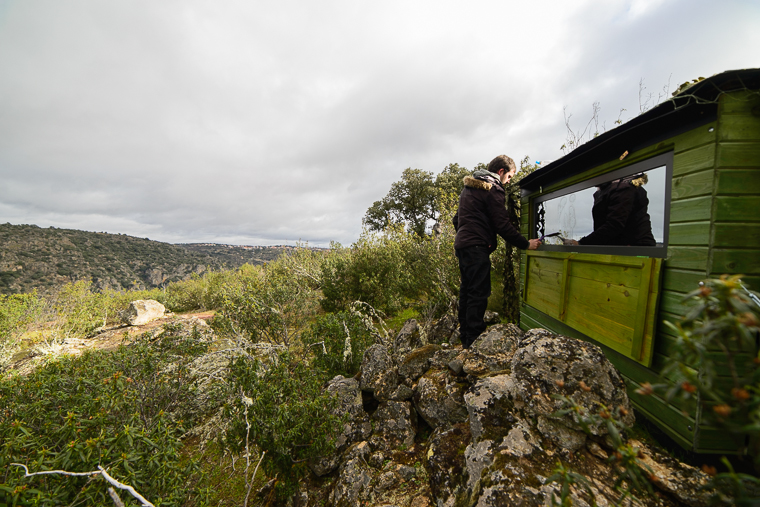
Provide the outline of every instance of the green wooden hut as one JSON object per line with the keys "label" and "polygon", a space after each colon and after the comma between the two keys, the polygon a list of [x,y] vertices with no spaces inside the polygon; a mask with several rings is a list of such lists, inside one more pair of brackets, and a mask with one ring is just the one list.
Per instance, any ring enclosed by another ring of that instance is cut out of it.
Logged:
{"label": "green wooden hut", "polygon": [[672,349],[674,337],[663,321],[676,321],[687,311],[680,301],[704,279],[725,274],[742,274],[744,283],[757,291],[760,286],[760,68],[725,72],[694,84],[663,103],[620,126],[602,134],[520,181],[522,210],[530,210],[522,224],[523,235],[533,238],[559,232],[561,237],[577,239],[593,231],[592,208],[595,190],[613,180],[632,179],[645,175],[654,246],[566,245],[550,237],[539,250],[524,252],[521,259],[522,287],[521,326],[525,329],[539,327],[599,344],[627,380],[629,395],[636,408],[686,449],[707,453],[736,451],[739,446],[719,429],[704,424],[699,404],[675,406],[658,397],[634,394],[642,383],[661,383],[659,375]]}

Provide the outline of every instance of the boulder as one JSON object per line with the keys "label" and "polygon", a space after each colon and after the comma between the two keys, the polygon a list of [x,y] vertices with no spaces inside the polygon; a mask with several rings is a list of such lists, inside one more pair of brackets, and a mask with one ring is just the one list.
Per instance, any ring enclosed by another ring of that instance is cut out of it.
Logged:
{"label": "boulder", "polygon": [[157,319],[163,317],[166,310],[162,304],[154,300],[136,300],[131,302],[125,313],[125,319],[128,324],[133,326],[142,325]]}
{"label": "boulder", "polygon": [[[375,386],[373,394],[378,401],[382,401],[404,399],[409,399],[408,393],[412,392],[409,387],[400,384],[397,366],[390,366],[384,371],[380,372],[375,382]],[[406,390],[402,389],[406,387]]]}
{"label": "boulder", "polygon": [[507,373],[511,368],[511,361],[523,335],[522,331],[514,324],[503,325],[499,324],[490,328],[479,336],[468,351],[463,355],[463,362],[462,369],[467,374],[481,377],[498,373]]}
{"label": "boulder", "polygon": [[371,418],[373,429],[373,433],[369,441],[372,449],[387,452],[411,447],[414,443],[417,427],[416,412],[409,401],[386,401],[381,403]]}
{"label": "boulder", "polygon": [[349,449],[346,454],[344,463],[340,467],[337,481],[330,495],[330,504],[339,507],[355,507],[360,505],[360,499],[366,494],[372,480],[373,476],[372,470],[366,462],[370,454],[370,448],[367,442],[360,442]]}
{"label": "boulder", "polygon": [[429,360],[429,369],[445,369],[449,367],[449,363],[462,352],[458,349],[450,348],[442,348],[435,353]]}
{"label": "boulder", "polygon": [[466,382],[451,375],[448,370],[430,370],[420,379],[415,387],[413,400],[417,412],[433,429],[445,429],[457,423],[465,422],[469,416],[464,400],[464,393],[469,386]]}
{"label": "boulder", "polygon": [[345,378],[339,375],[328,382],[326,390],[338,398],[338,406],[333,410],[333,414],[347,419],[335,443],[335,451],[329,455],[313,461],[309,465],[312,471],[318,476],[326,475],[339,467],[341,454],[352,444],[368,439],[371,433],[371,425],[368,414],[363,410],[362,399],[358,380],[351,378]]}
{"label": "boulder", "polygon": [[430,444],[426,455],[425,466],[432,495],[436,505],[440,507],[452,507],[463,505],[463,501],[466,495],[465,487],[466,481],[465,475],[466,465],[464,456],[465,450],[470,442],[470,434],[468,424],[458,424],[444,431],[436,431],[430,439]]}
{"label": "boulder", "polygon": [[510,375],[499,375],[478,380],[465,394],[464,398],[469,416],[470,426],[473,442],[477,442],[482,439],[499,440],[508,434],[517,420],[514,403],[514,386]]}
{"label": "boulder", "polygon": [[409,352],[426,344],[422,340],[422,335],[420,327],[416,319],[408,319],[405,323],[401,330],[396,337],[394,341],[394,356],[398,357],[402,357]]}
{"label": "boulder", "polygon": [[362,361],[360,386],[363,391],[374,393],[375,389],[383,382],[387,382],[387,379],[383,380],[389,370],[394,368],[394,364],[388,350],[385,346],[376,343],[365,350]]}
{"label": "boulder", "polygon": [[[555,394],[571,398],[588,413],[597,413],[601,404],[612,410],[621,407],[623,412],[622,423],[626,426],[632,426],[634,418],[623,379],[599,347],[590,343],[560,335],[546,335],[542,333],[528,333],[513,356],[512,363],[511,381],[508,386],[509,395],[522,410],[524,418],[531,419],[543,418],[543,427],[552,438],[556,440],[558,429],[554,423],[550,424],[548,418],[575,431],[582,431],[583,427],[578,422],[578,416],[574,412],[559,418],[553,416],[563,406],[562,400],[552,398]],[[607,431],[606,425],[601,421],[588,427],[593,435],[605,435]]]}
{"label": "boulder", "polygon": [[458,327],[458,322],[456,317],[450,314],[447,314],[432,325],[429,330],[427,335],[429,343],[440,344],[449,343],[452,335]]}
{"label": "boulder", "polygon": [[398,369],[399,376],[412,382],[416,381],[424,374],[428,371],[430,359],[442,348],[438,345],[432,344],[428,344],[410,352],[405,356]]}
{"label": "boulder", "polygon": [[486,309],[483,320],[486,325],[493,325],[498,324],[502,321],[498,313]]}

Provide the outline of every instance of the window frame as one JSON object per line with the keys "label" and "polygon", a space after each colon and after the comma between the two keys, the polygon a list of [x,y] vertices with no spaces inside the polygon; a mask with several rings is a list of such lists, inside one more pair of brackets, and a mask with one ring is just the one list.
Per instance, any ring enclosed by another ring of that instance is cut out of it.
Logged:
{"label": "window frame", "polygon": [[655,246],[615,246],[593,245],[541,245],[541,251],[572,252],[595,254],[666,258],[669,239],[670,211],[673,170],[673,150],[665,153],[623,167],[539,196],[533,199],[531,205],[531,238],[539,238],[537,214],[539,205],[543,202],[570,194],[627,176],[665,166],[665,182],[663,224],[663,242]]}

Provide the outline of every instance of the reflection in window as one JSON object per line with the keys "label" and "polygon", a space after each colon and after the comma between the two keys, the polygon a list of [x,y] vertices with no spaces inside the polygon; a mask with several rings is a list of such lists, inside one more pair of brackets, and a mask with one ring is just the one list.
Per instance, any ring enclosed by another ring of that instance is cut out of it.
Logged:
{"label": "reflection in window", "polygon": [[543,237],[546,244],[552,245],[574,244],[602,246],[662,246],[664,241],[666,188],[666,166],[663,166],[611,180],[598,182],[596,186],[590,187],[538,202],[536,215],[537,237]]}

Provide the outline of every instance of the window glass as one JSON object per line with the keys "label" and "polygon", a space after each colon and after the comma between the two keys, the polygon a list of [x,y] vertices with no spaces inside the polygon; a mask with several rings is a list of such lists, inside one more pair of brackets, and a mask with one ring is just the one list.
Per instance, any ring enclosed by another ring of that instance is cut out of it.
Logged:
{"label": "window glass", "polygon": [[643,253],[620,251],[622,247],[646,248],[645,255],[660,256],[650,248],[665,249],[667,241],[666,207],[669,200],[670,184],[669,169],[671,157],[658,156],[647,163],[641,163],[538,198],[535,202],[535,228],[533,237],[542,238],[547,247],[557,246],[561,250],[573,249],[593,251],[613,247],[614,253],[639,255]]}

